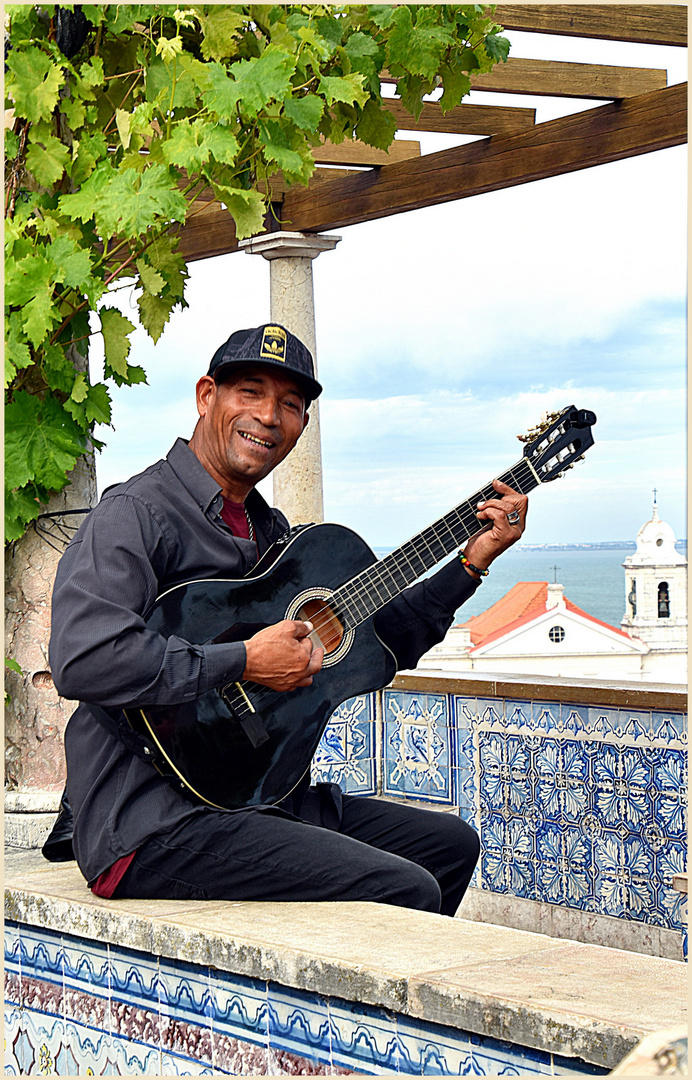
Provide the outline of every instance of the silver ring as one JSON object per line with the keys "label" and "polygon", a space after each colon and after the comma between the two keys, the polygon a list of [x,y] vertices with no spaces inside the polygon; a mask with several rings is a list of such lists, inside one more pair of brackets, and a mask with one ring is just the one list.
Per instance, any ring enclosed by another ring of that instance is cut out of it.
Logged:
{"label": "silver ring", "polygon": [[520,520],[520,515],[516,509],[506,515],[509,523],[513,525],[517,524]]}

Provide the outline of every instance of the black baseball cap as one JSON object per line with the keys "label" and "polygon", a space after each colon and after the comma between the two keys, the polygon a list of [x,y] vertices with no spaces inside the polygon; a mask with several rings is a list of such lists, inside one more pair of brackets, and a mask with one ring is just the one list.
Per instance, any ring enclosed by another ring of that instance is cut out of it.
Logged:
{"label": "black baseball cap", "polygon": [[295,335],[277,322],[249,329],[237,331],[231,335],[225,343],[216,350],[207,373],[218,383],[232,366],[256,364],[277,369],[291,375],[306,394],[306,405],[317,398],[324,389],[315,378],[313,358],[309,350]]}

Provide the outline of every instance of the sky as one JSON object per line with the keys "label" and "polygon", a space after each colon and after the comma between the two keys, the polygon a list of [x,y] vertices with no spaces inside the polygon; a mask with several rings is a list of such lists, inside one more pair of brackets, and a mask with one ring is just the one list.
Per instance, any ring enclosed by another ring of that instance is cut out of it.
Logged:
{"label": "sky", "polygon": [[[313,262],[319,379],[326,388],[320,400],[325,518],[352,527],[374,547],[396,546],[517,461],[523,449],[516,436],[537,424],[543,414],[572,404],[596,412],[595,445],[572,471],[532,494],[524,544],[631,540],[650,515],[655,487],[660,515],[681,538],[686,536],[686,348],[687,148],[683,146],[338,230],[340,244]],[[137,329],[129,361],[145,367],[149,384],[114,390],[114,428],[96,433],[108,443],[96,462],[100,490],[137,472],[167,452],[177,436],[190,437],[195,421],[194,386],[218,346],[235,330],[269,321],[269,264],[260,257],[238,252],[190,264],[186,311],[175,313],[156,347]],[[686,79],[685,50],[510,32],[512,55],[668,69],[668,84]],[[593,105],[589,102],[476,93],[468,101],[537,107],[537,123]],[[471,139],[404,133],[402,138],[419,138],[424,154]],[[117,304],[136,323],[135,295],[119,292]],[[100,364],[97,340],[90,355],[94,377]],[[260,489],[271,500],[269,480]]]}

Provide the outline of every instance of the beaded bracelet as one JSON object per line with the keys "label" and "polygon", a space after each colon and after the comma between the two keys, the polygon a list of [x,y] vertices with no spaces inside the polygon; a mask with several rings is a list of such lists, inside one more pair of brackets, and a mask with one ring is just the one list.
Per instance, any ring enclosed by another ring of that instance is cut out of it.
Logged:
{"label": "beaded bracelet", "polygon": [[488,576],[490,570],[486,569],[481,569],[470,563],[469,561],[463,553],[459,553],[459,557],[463,565],[473,572],[477,574],[482,577]]}

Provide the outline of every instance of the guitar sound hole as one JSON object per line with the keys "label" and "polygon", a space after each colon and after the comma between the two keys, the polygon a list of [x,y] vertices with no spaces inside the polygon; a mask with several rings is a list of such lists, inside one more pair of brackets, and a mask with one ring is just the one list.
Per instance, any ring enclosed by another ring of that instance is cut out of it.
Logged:
{"label": "guitar sound hole", "polygon": [[336,650],[342,641],[345,631],[343,625],[336,615],[323,599],[315,598],[306,601],[300,608],[295,617],[304,621],[310,621],[314,627],[312,639],[317,647],[323,647],[327,656]]}

